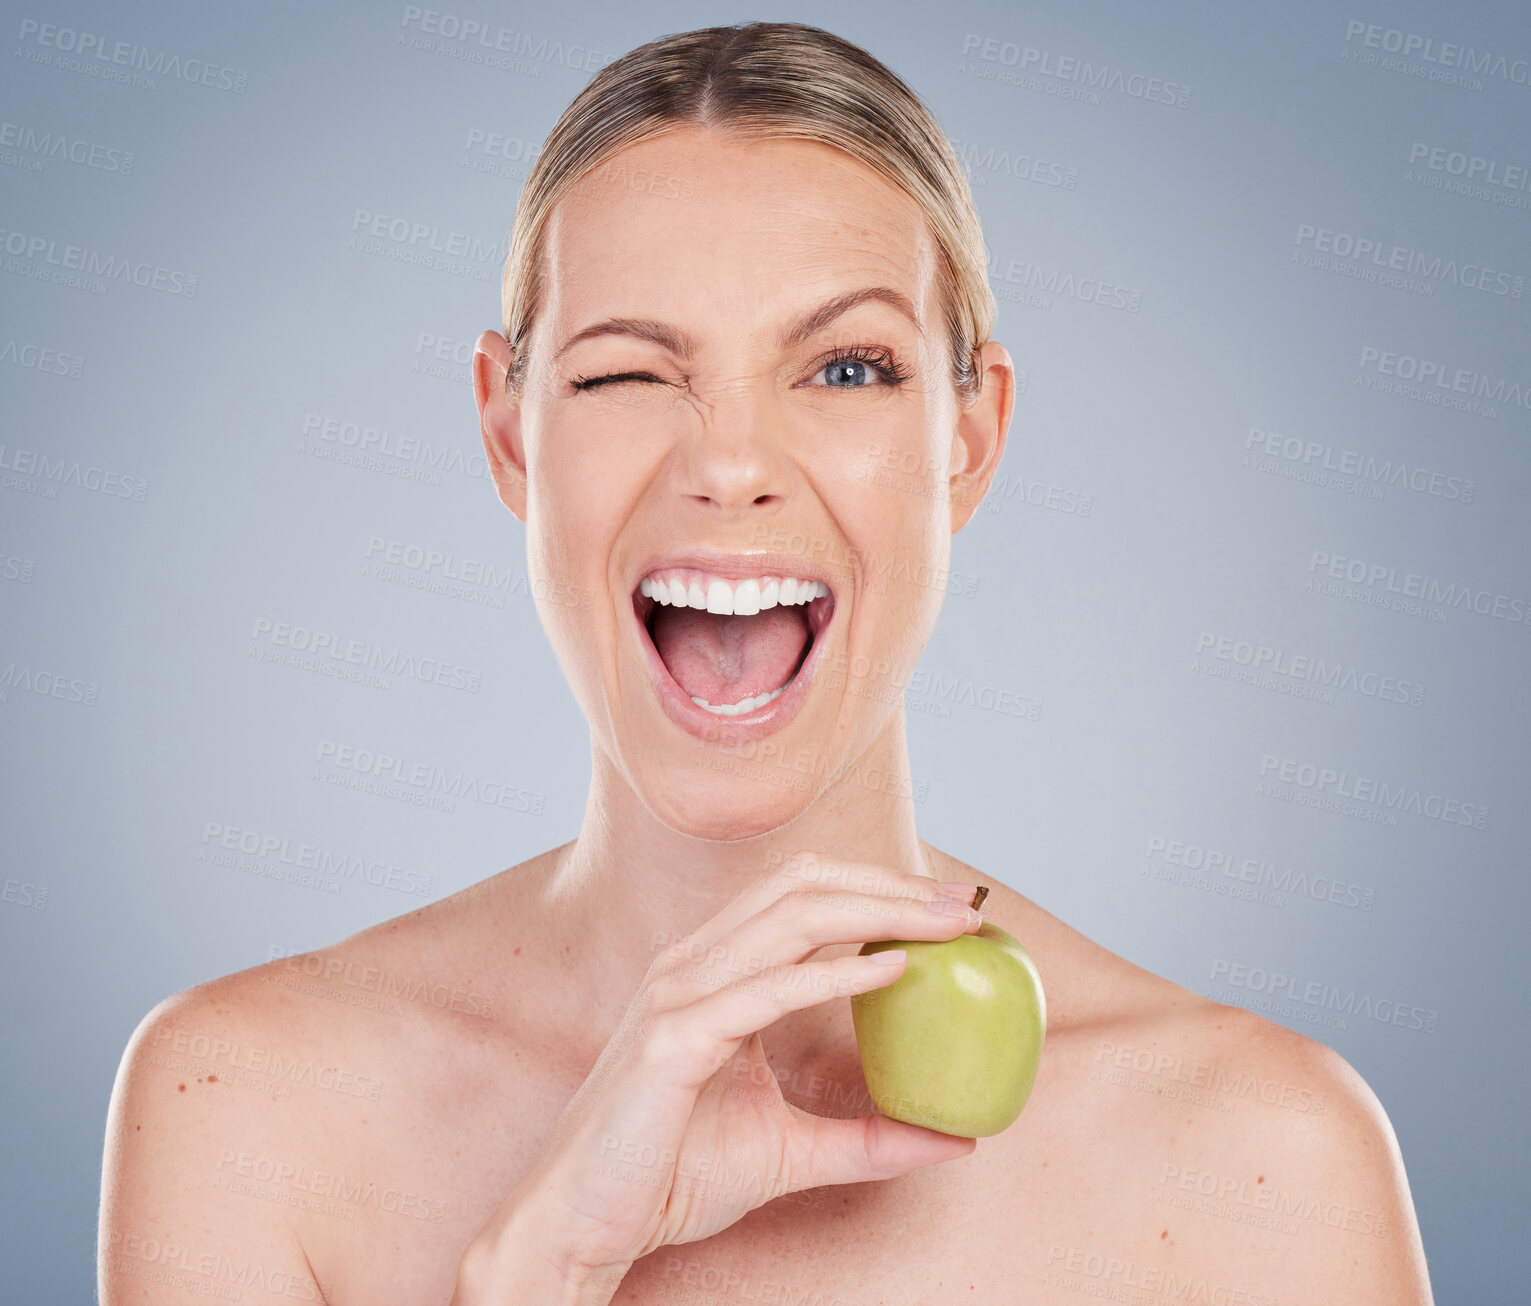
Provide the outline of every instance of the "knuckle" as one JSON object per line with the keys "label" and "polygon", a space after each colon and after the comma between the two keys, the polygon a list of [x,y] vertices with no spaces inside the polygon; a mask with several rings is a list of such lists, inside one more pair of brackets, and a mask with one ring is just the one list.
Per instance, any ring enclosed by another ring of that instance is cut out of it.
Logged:
{"label": "knuckle", "polygon": [[813,882],[819,877],[821,866],[821,859],[814,851],[806,849],[799,849],[788,856],[781,864],[777,871],[793,884],[804,884]]}
{"label": "knuckle", "polygon": [[492,1249],[480,1239],[469,1244],[459,1262],[457,1274],[457,1289],[463,1300],[478,1300],[490,1287],[495,1266],[495,1256]]}
{"label": "knuckle", "polygon": [[652,960],[645,977],[645,984],[680,989],[688,994],[721,952],[716,948],[707,948],[689,938],[673,944]]}
{"label": "knuckle", "polygon": [[650,977],[642,989],[641,1002],[643,1010],[652,1018],[657,1018],[678,1008],[691,996],[691,987],[685,976],[670,969],[664,969]]}
{"label": "knuckle", "polygon": [[782,986],[782,967],[768,967],[740,977],[727,986],[736,993],[773,998],[777,996]]}
{"label": "knuckle", "polygon": [[683,1051],[685,1038],[683,1025],[675,1011],[663,1011],[650,1015],[644,1024],[641,1046],[644,1057],[653,1064],[662,1065],[673,1064]]}
{"label": "knuckle", "polygon": [[812,924],[832,902],[832,896],[817,889],[804,888],[795,893],[784,896],[771,906],[771,912],[785,927],[806,938],[811,932]]}
{"label": "knuckle", "polygon": [[668,1075],[693,1075],[703,1077],[714,1073],[727,1056],[700,1026],[695,1018],[680,1010],[672,1010],[656,1014],[645,1023],[639,1053],[641,1061],[656,1071],[662,1071]]}

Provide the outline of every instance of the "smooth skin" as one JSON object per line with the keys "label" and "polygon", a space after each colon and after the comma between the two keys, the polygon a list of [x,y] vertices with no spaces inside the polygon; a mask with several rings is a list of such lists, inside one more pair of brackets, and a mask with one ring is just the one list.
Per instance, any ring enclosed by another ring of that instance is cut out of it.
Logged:
{"label": "smooth skin", "polygon": [[[482,435],[500,498],[524,525],[539,614],[591,730],[592,785],[578,837],[448,898],[360,933],[319,955],[257,967],[175,995],[145,1017],[124,1055],[108,1118],[100,1235],[102,1303],[188,1302],[238,1282],[247,1301],[389,1302],[815,1300],[894,1304],[953,1300],[1078,1303],[1082,1293],[1175,1292],[1192,1279],[1215,1301],[1428,1304],[1431,1290],[1403,1164],[1387,1115],[1353,1068],[1325,1045],[1162,980],[1097,946],[1013,890],[919,838],[900,697],[937,619],[951,541],[986,492],[1003,452],[1015,394],[1011,356],[995,341],[982,346],[983,394],[965,409],[952,388],[932,243],[915,202],[840,151],[798,140],[740,142],[688,127],[631,148],[561,200],[549,231],[547,298],[533,334],[524,393],[507,396],[508,342],[485,331],[473,364]],[[939,881],[989,888],[983,915],[1026,945],[1047,987],[1048,1042],[1032,1098],[1014,1127],[976,1144],[877,1120],[860,1075],[847,995],[876,963],[855,954],[869,938],[951,938],[971,924],[923,908]],[[767,756],[698,739],[664,715],[641,660],[630,595],[653,551],[686,547],[799,554],[829,569],[837,599],[823,675]],[[832,350],[893,354],[911,379],[850,385],[824,368]],[[782,337],[828,299],[872,286],[897,292],[914,313],[868,298],[790,345]],[[560,349],[584,327],[618,318],[667,324],[669,341],[607,332]],[[535,742],[505,723],[506,757],[533,767]],[[1025,888],[1024,852],[1001,873]],[[580,391],[571,382],[606,375],[628,379]],[[637,177],[683,180],[649,191]]]}
{"label": "smooth skin", "polygon": [[[759,1031],[787,1015],[891,983],[905,969],[902,953],[806,960],[820,948],[849,938],[878,939],[891,930],[911,941],[947,942],[980,928],[980,916],[966,905],[974,885],[947,886],[873,865],[832,864],[845,887],[826,890],[822,874],[831,864],[811,854],[797,854],[684,940],[656,957],[627,1012],[580,1091],[565,1109],[540,1158],[469,1249],[459,1281],[458,1302],[492,1302],[513,1288],[547,1295],[568,1284],[571,1300],[605,1302],[637,1261],[662,1247],[693,1243],[718,1234],[770,1198],[827,1185],[890,1179],[917,1167],[969,1155],[976,1143],[875,1115],[840,1121],[806,1112],[783,1099]],[[546,1284],[536,1273],[550,1262],[556,1274]]]}

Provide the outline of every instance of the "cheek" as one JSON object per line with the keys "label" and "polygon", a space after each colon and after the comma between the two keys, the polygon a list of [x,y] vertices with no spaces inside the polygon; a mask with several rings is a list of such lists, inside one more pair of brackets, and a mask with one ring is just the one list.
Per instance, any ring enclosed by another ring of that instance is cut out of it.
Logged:
{"label": "cheek", "polygon": [[903,463],[858,487],[854,508],[847,504],[842,523],[849,533],[861,574],[860,590],[863,622],[857,651],[887,661],[897,684],[905,684],[921,656],[940,612],[948,577],[950,553],[950,521],[941,486],[918,469],[922,453],[911,446],[912,472],[902,470]]}
{"label": "cheek", "polygon": [[949,439],[944,443],[937,435],[944,423],[932,418],[930,397],[909,394],[889,403],[885,414],[873,412],[854,424],[825,432],[821,447],[834,450],[834,475],[857,499],[868,502],[867,516],[885,520],[887,529],[900,536],[908,533],[915,519],[932,516],[935,508],[944,504],[950,455]]}
{"label": "cheek", "polygon": [[527,582],[542,624],[590,721],[598,720],[599,704],[591,698],[604,678],[601,661],[615,645],[605,632],[614,632],[615,602],[609,574],[615,536],[628,512],[622,500],[627,482],[614,468],[592,472],[593,452],[578,446],[572,432],[544,430],[535,445],[528,444],[528,504],[526,528]]}
{"label": "cheek", "polygon": [[625,517],[633,479],[618,450],[578,430],[572,422],[544,429],[528,447],[528,550],[533,560],[570,580],[586,575],[588,584],[603,581],[614,534]]}
{"label": "cheek", "polygon": [[542,503],[529,499],[526,542],[527,558],[527,585],[543,629],[586,720],[597,726],[607,719],[602,687],[608,677],[607,662],[616,656],[619,631],[606,569],[611,547],[596,533],[610,525],[602,522],[600,508],[577,494],[544,483]]}
{"label": "cheek", "polygon": [[845,471],[843,510],[836,514],[852,535],[852,543],[869,569],[889,574],[932,569],[942,565],[950,545],[950,514],[944,455],[933,452],[928,441],[917,435],[907,439],[869,439],[862,447],[860,461]]}

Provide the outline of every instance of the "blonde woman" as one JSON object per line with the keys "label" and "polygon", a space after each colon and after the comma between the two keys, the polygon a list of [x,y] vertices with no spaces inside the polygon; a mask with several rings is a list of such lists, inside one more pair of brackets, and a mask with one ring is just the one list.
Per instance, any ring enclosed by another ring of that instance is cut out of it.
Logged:
{"label": "blonde woman", "polygon": [[[221,1293],[330,1303],[786,1302],[845,1303],[1155,1301],[1428,1303],[1429,1283],[1398,1145],[1377,1099],[1338,1054],[1260,1018],[1201,998],[1104,951],[1005,885],[927,844],[916,831],[901,694],[940,612],[952,534],[969,520],[999,466],[1014,400],[1011,356],[994,340],[983,237],[963,173],[937,123],[908,87],[856,45],[802,24],[755,23],[676,34],[638,48],[594,77],[556,124],[523,191],[504,279],[504,329],[480,337],[473,380],[498,496],[524,526],[540,614],[591,729],[593,780],[578,837],[460,893],[314,954],[227,977],[168,999],[145,1018],[126,1052],[111,1105],[100,1231],[101,1301],[178,1303]],[[982,1140],[953,1137],[883,1117],[866,1097],[846,997],[896,980],[902,955],[858,956],[866,940],[947,940],[978,927],[966,903],[986,887],[985,915],[1027,944],[1049,999],[1045,1058],[1029,1105],[1013,1127]],[[1152,1088],[1180,1082],[1236,1093],[1236,1111],[1206,1111]],[[1321,1212],[1294,1220],[1265,1194]]]}

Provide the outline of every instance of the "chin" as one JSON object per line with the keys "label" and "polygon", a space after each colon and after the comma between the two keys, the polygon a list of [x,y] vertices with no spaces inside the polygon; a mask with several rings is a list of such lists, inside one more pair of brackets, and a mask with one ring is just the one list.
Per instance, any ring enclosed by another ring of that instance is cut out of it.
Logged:
{"label": "chin", "polygon": [[710,771],[705,778],[642,794],[643,800],[658,820],[681,835],[705,841],[734,842],[764,836],[790,823],[805,810],[814,797],[802,787],[808,778],[783,769],[725,754],[712,759],[714,764],[730,768]]}

